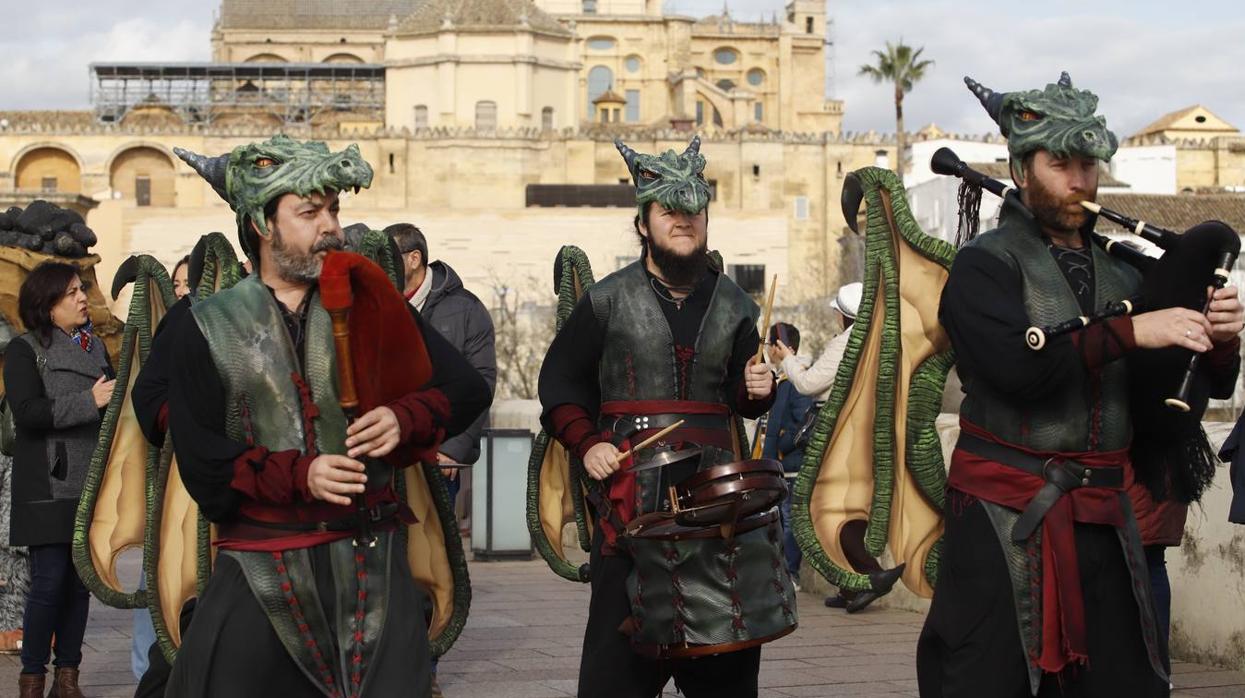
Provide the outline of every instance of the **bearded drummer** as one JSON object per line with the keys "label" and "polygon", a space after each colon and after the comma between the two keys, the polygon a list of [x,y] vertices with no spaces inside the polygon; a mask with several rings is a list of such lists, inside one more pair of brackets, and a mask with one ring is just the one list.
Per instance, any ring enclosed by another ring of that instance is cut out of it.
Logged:
{"label": "bearded drummer", "polygon": [[[783,561],[782,535],[777,517],[747,531],[674,540],[625,535],[626,526],[639,516],[670,509],[669,488],[699,469],[740,460],[743,448],[735,417],[756,418],[767,412],[774,398],[774,380],[766,365],[756,363],[758,305],[719,268],[707,252],[709,186],[703,174],[706,162],[696,137],[682,153],[642,154],[616,141],[636,186],[637,212],[633,223],[641,250],[640,259],[594,284],[579,302],[549,348],[538,380],[543,424],[598,484],[590,498],[595,518],[590,558],[591,598],[580,666],[578,696],[597,698],[648,698],[659,695],[670,677],[688,698],[756,696],[761,645],[795,629],[795,594]],[[656,443],[624,458],[622,452],[683,419],[683,425]],[[690,450],[700,452],[699,458],[672,458],[671,451]],[[644,469],[661,458],[672,465]]]}

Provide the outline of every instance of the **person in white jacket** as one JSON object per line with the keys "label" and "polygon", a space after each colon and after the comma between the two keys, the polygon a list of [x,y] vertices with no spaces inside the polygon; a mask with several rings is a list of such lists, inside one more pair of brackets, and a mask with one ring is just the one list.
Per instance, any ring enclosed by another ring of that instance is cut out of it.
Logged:
{"label": "person in white jacket", "polygon": [[810,367],[799,361],[794,353],[781,340],[777,341],[775,356],[780,359],[782,370],[795,388],[802,394],[812,396],[819,402],[826,400],[832,387],[850,335],[850,328],[858,312],[864,285],[858,281],[840,287],[831,305],[839,314],[844,330],[827,344],[821,356]]}

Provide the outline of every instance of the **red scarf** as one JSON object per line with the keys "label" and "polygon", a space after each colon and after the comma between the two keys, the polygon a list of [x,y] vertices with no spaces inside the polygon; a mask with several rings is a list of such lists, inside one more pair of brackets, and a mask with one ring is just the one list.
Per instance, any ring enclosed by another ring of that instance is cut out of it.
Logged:
{"label": "red scarf", "polygon": [[[1058,673],[1071,663],[1088,663],[1084,608],[1074,533],[1075,522],[1124,526],[1125,520],[1119,497],[1120,488],[1082,487],[1063,495],[1046,515],[1042,525],[1042,642],[1037,663],[1044,672]],[[1043,478],[1004,464],[988,460],[958,448],[952,454],[948,486],[987,501],[1021,512],[1046,482]],[[1126,483],[1130,479],[1128,449],[1106,452],[1052,453],[1034,451],[1003,442],[982,429],[962,420],[961,431],[1042,458],[1057,457],[1091,467],[1124,467]]]}

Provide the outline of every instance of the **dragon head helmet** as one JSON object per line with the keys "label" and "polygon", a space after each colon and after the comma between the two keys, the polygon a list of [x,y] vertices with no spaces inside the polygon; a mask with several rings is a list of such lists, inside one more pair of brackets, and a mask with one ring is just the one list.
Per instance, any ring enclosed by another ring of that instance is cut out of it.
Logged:
{"label": "dragon head helmet", "polygon": [[1105,118],[1095,114],[1099,98],[1090,91],[1074,89],[1069,73],[1063,72],[1059,80],[1041,90],[1001,93],[995,92],[968,77],[964,78],[966,85],[977,97],[992,119],[999,125],[1002,135],[1007,138],[1014,176],[1024,156],[1037,150],[1046,150],[1059,157],[1082,156],[1109,161],[1118,147],[1118,138],[1107,128]]}
{"label": "dragon head helmet", "polygon": [[693,215],[706,208],[710,199],[710,188],[703,174],[706,163],[704,156],[699,152],[700,140],[696,135],[682,153],[677,153],[672,149],[658,155],[638,153],[619,140],[615,140],[615,145],[625,160],[636,188],[636,201],[642,216],[645,204],[654,201],[671,210],[678,210]]}
{"label": "dragon head helmet", "polygon": [[253,223],[260,235],[267,235],[264,207],[271,201],[287,193],[305,197],[313,193],[324,194],[329,191],[356,191],[370,186],[374,172],[353,144],[341,152],[332,153],[324,142],[298,141],[283,135],[277,135],[267,141],[240,146],[226,155],[208,157],[179,148],[174,149],[175,153],[205,179],[235,212],[240,241],[248,258],[257,259],[258,249],[253,248],[247,221]]}

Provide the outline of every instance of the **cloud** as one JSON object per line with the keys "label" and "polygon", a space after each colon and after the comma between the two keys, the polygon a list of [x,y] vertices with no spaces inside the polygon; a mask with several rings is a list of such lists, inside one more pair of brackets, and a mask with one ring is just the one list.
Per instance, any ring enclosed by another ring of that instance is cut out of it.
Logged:
{"label": "cloud", "polygon": [[94,62],[152,61],[160,62],[201,61],[210,59],[210,22],[201,17],[146,16],[118,19],[100,11],[97,4],[85,5],[57,13],[47,10],[31,12],[17,20],[12,28],[7,28],[0,42],[0,55],[7,57],[0,65],[0,84],[5,86],[0,98],[0,109],[80,109],[89,107],[89,63]]}
{"label": "cloud", "polygon": [[[1199,102],[1236,126],[1245,128],[1245,85],[1237,75],[1245,60],[1245,8],[1228,0],[1200,0],[1182,7],[1128,0],[1055,0],[1026,4],[979,0],[830,0],[827,7],[832,21],[834,96],[846,101],[846,130],[894,130],[894,108],[890,89],[856,75],[859,66],[889,39],[920,46],[936,63],[905,101],[906,126],[911,131],[933,121],[946,130],[969,133],[991,133],[995,128],[961,82],[966,74],[999,91],[1035,88],[1057,79],[1060,70],[1069,70],[1077,86],[1091,89],[1101,97],[1100,109],[1118,135],[1127,136],[1165,113]],[[90,62],[210,60],[210,32],[218,0],[166,0],[155,5],[141,0],[110,0],[94,3],[49,0],[18,10],[18,0],[0,0],[7,27],[0,37],[0,86],[0,109],[88,108]],[[732,16],[748,21],[783,14],[785,0],[726,0]],[[668,11],[699,16],[723,11],[723,0],[667,0]]]}
{"label": "cloud", "polygon": [[925,47],[924,56],[937,62],[905,101],[906,126],[912,131],[933,120],[946,130],[973,133],[994,132],[994,126],[963,85],[962,76],[969,75],[998,91],[1038,88],[1057,79],[1061,70],[1068,70],[1077,86],[1089,89],[1101,96],[1100,110],[1120,136],[1127,136],[1165,113],[1199,102],[1236,125],[1245,126],[1245,97],[1235,72],[1245,61],[1245,45],[1237,39],[1245,30],[1239,8],[1213,22],[1162,21],[1158,18],[1057,3],[1041,15],[1023,16],[1012,6],[978,3],[969,10],[960,2],[933,0],[916,5],[854,3],[841,11],[835,25],[836,95],[846,101],[846,129],[893,128],[894,112],[891,90],[856,75],[859,64],[869,62],[871,50],[901,38],[911,45]]}

